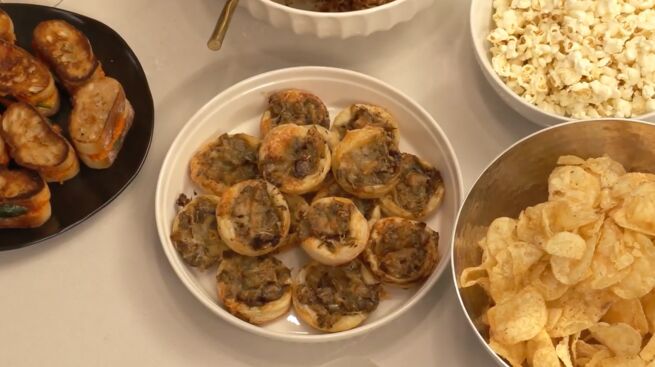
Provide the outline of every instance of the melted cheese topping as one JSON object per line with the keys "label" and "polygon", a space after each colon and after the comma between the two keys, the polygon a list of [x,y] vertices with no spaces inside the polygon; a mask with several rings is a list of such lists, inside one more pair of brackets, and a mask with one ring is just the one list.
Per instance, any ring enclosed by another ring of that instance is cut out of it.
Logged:
{"label": "melted cheese topping", "polygon": [[319,125],[328,128],[330,120],[328,112],[322,101],[317,97],[309,93],[291,89],[278,92],[271,95],[268,102],[269,106],[267,111],[269,115],[270,123],[269,130],[279,125],[293,123],[297,125]]}
{"label": "melted cheese topping", "polygon": [[355,104],[350,106],[336,117],[332,128],[338,135],[339,140],[343,139],[348,131],[363,128],[367,126],[382,128],[389,137],[398,145],[399,139],[399,129],[396,121],[387,111],[380,107],[372,105],[362,104]]}

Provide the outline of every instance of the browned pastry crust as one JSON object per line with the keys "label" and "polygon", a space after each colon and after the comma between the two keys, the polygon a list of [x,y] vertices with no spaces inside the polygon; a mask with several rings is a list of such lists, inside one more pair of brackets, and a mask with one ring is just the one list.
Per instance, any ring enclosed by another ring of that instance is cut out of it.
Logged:
{"label": "browned pastry crust", "polygon": [[0,168],[0,228],[32,228],[41,226],[49,219],[51,214],[50,193],[48,186],[40,176],[36,172],[24,169],[11,170],[4,168]]}
{"label": "browned pastry crust", "polygon": [[7,13],[0,8],[0,40],[6,41],[10,43],[15,43],[16,39],[13,22]]}
{"label": "browned pastry crust", "polygon": [[262,137],[266,136],[270,130],[280,125],[292,123],[298,125],[318,125],[329,130],[330,119],[327,109],[321,100],[316,96],[310,93],[296,89],[288,89],[273,93],[269,96],[267,109],[262,116],[260,123],[260,132]]}

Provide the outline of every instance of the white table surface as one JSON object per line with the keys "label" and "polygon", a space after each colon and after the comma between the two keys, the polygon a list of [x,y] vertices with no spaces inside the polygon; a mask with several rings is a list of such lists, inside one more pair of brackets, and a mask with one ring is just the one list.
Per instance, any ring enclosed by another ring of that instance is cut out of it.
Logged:
{"label": "white table surface", "polygon": [[486,83],[475,61],[468,30],[468,0],[441,0],[413,20],[386,32],[349,40],[318,40],[309,36],[297,36],[253,19],[242,7],[237,10],[222,51],[212,53],[204,46],[224,1],[122,0],[112,1],[64,0],[59,7],[97,18],[117,30],[133,48],[146,72],[155,101],[156,119],[152,148],[141,174],[119,198],[87,222],[48,242],[18,250],[0,253],[0,366],[316,366],[341,356],[367,356],[381,366],[484,366],[493,364],[470,331],[456,299],[451,276],[447,272],[427,296],[407,314],[368,335],[348,341],[313,345],[288,344],[257,337],[227,324],[197,302],[178,279],[164,256],[157,236],[154,219],[154,191],[159,169],[169,145],[188,118],[211,97],[238,81],[268,70],[299,65],[323,65],[352,69],[377,77],[395,86],[423,105],[443,127],[457,152],[467,190],[484,167],[508,145],[537,129],[505,106]]}

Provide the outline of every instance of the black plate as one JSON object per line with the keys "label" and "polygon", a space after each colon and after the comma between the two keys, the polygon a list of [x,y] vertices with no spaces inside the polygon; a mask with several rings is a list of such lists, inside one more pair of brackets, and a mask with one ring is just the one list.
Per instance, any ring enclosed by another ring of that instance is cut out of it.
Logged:
{"label": "black plate", "polygon": [[[32,31],[39,22],[50,19],[63,19],[78,28],[89,38],[96,56],[100,61],[106,74],[121,82],[135,111],[134,121],[116,161],[110,168],[103,170],[94,170],[87,167],[80,161],[80,173],[74,178],[62,184],[50,183],[50,188],[52,195],[52,218],[41,227],[34,229],[0,229],[0,251],[22,247],[42,241],[63,232],[88,218],[105,206],[119,195],[137,175],[147,156],[152,136],[154,124],[154,111],[152,97],[145,74],[136,56],[124,40],[113,29],[98,21],[72,12],[49,7],[24,4],[1,4],[0,8],[7,12],[13,20],[18,45],[31,51],[31,41]],[[67,120],[71,107],[68,94],[60,87],[62,109],[50,119],[67,130]]]}

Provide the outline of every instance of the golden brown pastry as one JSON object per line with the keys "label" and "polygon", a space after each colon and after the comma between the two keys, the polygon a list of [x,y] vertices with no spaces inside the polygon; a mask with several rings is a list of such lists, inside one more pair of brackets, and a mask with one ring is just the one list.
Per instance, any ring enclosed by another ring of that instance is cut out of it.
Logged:
{"label": "golden brown pastry", "polygon": [[362,198],[378,198],[383,196],[391,190],[400,179],[401,155],[395,143],[382,128],[368,126],[361,129],[349,131],[344,138],[337,146],[332,158],[332,171],[337,182],[345,191]]}
{"label": "golden brown pastry", "polygon": [[310,257],[323,264],[334,266],[346,263],[354,259],[363,251],[367,244],[369,233],[367,220],[350,199],[339,197],[325,197],[312,202],[310,208],[304,215],[300,223],[299,235],[302,247]]}
{"label": "golden brown pastry", "polygon": [[423,223],[397,217],[387,217],[379,220],[373,227],[371,231],[368,245],[364,251],[363,258],[373,273],[384,282],[400,285],[407,285],[422,281],[431,275],[439,260],[438,247],[439,234],[433,231]]}
{"label": "golden brown pastry", "polygon": [[229,187],[239,182],[259,177],[258,164],[258,151],[260,143],[258,138],[245,134],[239,133],[233,135],[225,134],[220,135],[217,139],[210,142],[196,152],[190,162],[190,176],[192,181],[205,191],[219,195]]}
{"label": "golden brown pastry", "polygon": [[79,30],[64,20],[55,19],[40,22],[35,28],[33,32],[32,47],[36,55],[46,63],[55,73],[60,81],[71,94],[90,81],[98,79],[105,75],[101,65],[95,56],[88,38]]}
{"label": "golden brown pastry", "polygon": [[290,213],[285,199],[277,188],[264,180],[248,180],[236,184],[227,189],[222,196],[217,212],[219,233],[224,242],[234,251],[240,254],[248,256],[257,256],[269,253],[280,246],[288,233],[290,224]]}
{"label": "golden brown pastry", "polygon": [[19,165],[35,170],[41,174],[47,182],[63,182],[76,176],[79,171],[79,163],[73,147],[60,133],[58,129],[53,125],[32,106],[24,103],[13,103],[7,109],[2,117],[0,129],[0,135],[7,145],[11,156]]}
{"label": "golden brown pastry", "polygon": [[268,102],[268,107],[261,118],[260,127],[260,132],[262,137],[266,136],[270,130],[280,125],[292,123],[298,125],[319,125],[329,130],[330,119],[327,109],[321,100],[316,96],[310,93],[296,89],[289,89],[276,92],[270,95]]}
{"label": "golden brown pastry", "polygon": [[191,266],[206,269],[220,262],[223,252],[228,249],[218,233],[216,210],[221,198],[211,195],[200,195],[190,200],[183,193],[178,199],[177,204],[182,207],[174,219],[170,236],[174,246],[184,261]]}
{"label": "golden brown pastry", "polygon": [[359,129],[367,126],[378,127],[384,129],[387,135],[398,145],[400,140],[400,133],[397,121],[387,110],[381,107],[369,104],[353,104],[342,111],[337,115],[332,125],[331,130],[338,142],[341,141],[345,136],[348,131]]}
{"label": "golden brown pastry", "polygon": [[107,77],[103,77],[88,82],[75,93],[73,102],[74,106],[70,117],[69,128],[69,133],[82,161],[90,168],[103,169],[110,167],[114,162],[132,125],[134,117],[134,111],[131,104],[127,99],[122,86],[117,80]]}
{"label": "golden brown pastry", "polygon": [[[10,160],[8,149],[2,138],[0,133],[0,167],[6,166],[9,164]],[[0,117],[0,121],[2,121],[1,115]]]}
{"label": "golden brown pastry", "polygon": [[14,32],[14,27],[13,22],[9,15],[4,11],[0,8],[0,40],[3,40],[13,44],[17,40]]}
{"label": "golden brown pastry", "polygon": [[285,124],[275,128],[268,133],[262,142],[259,152],[259,166],[261,174],[265,179],[278,187],[282,192],[296,194],[303,194],[317,189],[323,181],[330,170],[331,156],[329,147],[324,137],[316,127],[301,126],[293,124]]}
{"label": "golden brown pastry", "polygon": [[60,97],[53,77],[46,65],[23,49],[8,42],[0,40],[0,81],[0,96],[10,96],[19,101],[24,102],[36,107],[42,115],[49,116],[53,115],[58,111],[60,103]]}
{"label": "golden brown pastry", "polygon": [[220,263],[217,274],[217,283],[218,297],[223,303],[229,312],[243,320],[253,324],[261,324],[280,317],[288,311],[291,305],[291,272],[281,261],[270,255],[255,257],[243,256],[230,251],[226,251],[222,262]]}
{"label": "golden brown pastry", "polygon": [[42,225],[51,217],[50,192],[48,186],[40,176],[36,172],[24,169],[11,170],[0,167],[0,228],[34,228]]}
{"label": "golden brown pastry", "polygon": [[401,176],[399,181],[389,193],[380,199],[380,203],[383,211],[387,216],[397,216],[409,219],[419,220],[425,217],[438,208],[443,200],[445,189],[443,180],[439,171],[427,162],[411,154],[403,153],[401,163]]}
{"label": "golden brown pastry", "polygon": [[363,264],[358,259],[349,263],[335,267],[312,262],[304,266],[297,275],[293,284],[293,305],[297,315],[305,322],[316,329],[328,332],[336,332],[348,330],[358,326],[376,309],[379,303],[381,287],[378,282]]}
{"label": "golden brown pastry", "polygon": [[313,198],[312,202],[325,197],[343,197],[351,200],[368,221],[369,229],[376,221],[381,218],[381,212],[380,207],[377,202],[377,200],[371,199],[361,199],[343,190],[334,179],[333,175],[329,174],[326,178]]}

